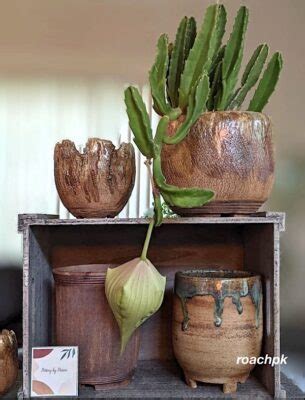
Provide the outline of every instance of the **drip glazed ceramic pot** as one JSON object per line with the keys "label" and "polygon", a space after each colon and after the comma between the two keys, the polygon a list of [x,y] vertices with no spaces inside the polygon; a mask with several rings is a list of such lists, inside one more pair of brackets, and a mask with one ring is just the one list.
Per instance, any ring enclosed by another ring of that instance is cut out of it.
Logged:
{"label": "drip glazed ceramic pot", "polygon": [[130,196],[134,186],[135,174],[135,159],[134,150],[132,144],[123,143],[117,150],[111,141],[94,138],[90,138],[87,143],[83,153],[79,152],[72,141],[66,140],[56,144],[54,154],[54,171],[56,187],[61,200],[66,208],[77,218],[93,218],[114,217],[124,208]]}
{"label": "drip glazed ceramic pot", "polygon": [[0,396],[6,393],[12,386],[15,382],[17,378],[18,370],[18,356],[17,354],[18,350],[17,341],[14,331],[3,330],[0,333]]}
{"label": "drip glazed ceramic pot", "polygon": [[[172,207],[175,212],[181,215],[228,214],[247,214],[256,212],[268,198],[272,190],[274,179],[274,150],[272,140],[272,128],[270,119],[265,114],[253,112],[219,111],[204,113],[192,127],[186,138],[177,145],[164,145],[162,152],[162,169],[167,183],[181,187],[196,187],[210,189],[215,192],[215,199],[200,208],[186,208]],[[181,122],[181,118],[170,123],[168,131],[169,136],[174,135]]]}
{"label": "drip glazed ceramic pot", "polygon": [[79,346],[79,383],[94,386],[96,390],[107,389],[128,384],[132,378],[137,364],[139,348],[139,331],[136,330],[126,347],[124,353],[120,355],[120,337],[119,328],[108,303],[105,293],[105,280],[107,265],[81,265],[57,268],[52,271],[55,281],[55,329],[56,345],[63,346]]}
{"label": "drip glazed ceramic pot", "polygon": [[183,370],[187,384],[193,388],[197,387],[196,381],[208,383],[222,384],[224,393],[236,392],[237,382],[244,383],[255,365],[237,363],[237,357],[258,357],[261,351],[263,327],[262,306],[262,290],[260,276],[243,271],[203,270],[195,270],[176,273],[175,280],[173,309],[172,334],[173,347],[175,356]]}

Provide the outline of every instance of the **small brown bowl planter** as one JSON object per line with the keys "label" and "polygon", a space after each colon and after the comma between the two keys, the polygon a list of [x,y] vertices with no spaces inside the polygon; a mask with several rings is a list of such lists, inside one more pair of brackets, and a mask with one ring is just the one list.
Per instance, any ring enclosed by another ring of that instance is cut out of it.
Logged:
{"label": "small brown bowl planter", "polygon": [[54,269],[53,273],[55,281],[55,300],[56,304],[55,319],[55,327],[56,345],[75,345],[79,346],[79,380],[80,384],[92,385],[97,390],[113,388],[128,384],[132,378],[137,364],[139,348],[139,330],[134,333],[123,354],[120,354],[120,338],[119,329],[105,296],[105,265],[80,265],[79,266],[63,267]]}
{"label": "small brown bowl planter", "polygon": [[173,346],[175,357],[183,370],[187,384],[193,388],[197,387],[196,381],[208,383],[222,384],[224,393],[230,393],[237,391],[237,383],[244,383],[255,365],[249,364],[237,363],[238,357],[258,357],[261,351],[263,326],[262,305],[262,290],[260,276],[245,271],[196,270],[175,273],[175,291],[173,307]]}
{"label": "small brown bowl planter", "polygon": [[[268,198],[272,189],[274,178],[274,152],[272,140],[272,129],[270,120],[266,114],[251,112],[225,111],[205,112],[192,127],[186,138],[177,145],[164,145],[162,153],[162,169],[168,183],[181,187],[192,187],[207,188],[215,191],[216,196],[214,200],[200,208],[185,209],[172,207],[177,214],[188,216],[197,216],[207,214],[248,214],[256,212]],[[171,123],[168,134],[173,135],[179,125],[179,120]]]}
{"label": "small brown bowl planter", "polygon": [[65,207],[77,218],[94,218],[115,217],[125,206],[130,196],[134,186],[135,174],[135,159],[134,150],[132,144],[123,143],[117,150],[111,141],[94,138],[89,138],[83,153],[79,152],[72,141],[66,140],[56,144],[54,152],[54,169],[55,181],[58,193]]}

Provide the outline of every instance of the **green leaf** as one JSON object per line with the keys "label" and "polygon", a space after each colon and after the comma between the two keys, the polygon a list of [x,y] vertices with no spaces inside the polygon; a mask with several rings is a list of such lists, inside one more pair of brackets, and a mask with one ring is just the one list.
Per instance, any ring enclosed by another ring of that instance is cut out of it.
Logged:
{"label": "green leaf", "polygon": [[265,63],[266,59],[268,55],[268,46],[265,44],[260,44],[254,52],[251,58],[246,67],[243,75],[241,81],[241,87],[235,92],[234,96],[229,105],[229,109],[239,109],[245,98],[250,89],[255,85],[259,78]]}
{"label": "green leaf", "polygon": [[157,46],[157,55],[154,63],[149,73],[149,78],[153,100],[153,106],[155,111],[160,115],[165,115],[171,112],[171,107],[168,103],[166,97],[166,80],[168,68],[169,59],[168,52],[168,38],[166,34],[162,34],[159,39]]}
{"label": "green leaf", "polygon": [[190,18],[184,17],[181,21],[178,28],[175,41],[171,55],[169,70],[168,81],[168,94],[171,101],[171,104],[174,108],[178,106],[178,90],[179,88],[181,75],[184,68],[185,60],[187,57],[195,39],[196,33],[196,24],[194,18]]}
{"label": "green leaf", "polygon": [[125,91],[125,101],[129,122],[130,127],[134,135],[134,141],[137,146],[142,154],[148,158],[152,158],[154,154],[154,146],[152,138],[152,132],[150,124],[149,116],[146,109],[145,105],[139,92],[137,88],[130,86]]}
{"label": "green leaf", "polygon": [[279,78],[283,63],[282,56],[279,52],[273,53],[273,55],[265,70],[252,99],[248,108],[248,111],[252,111],[261,112],[266,104],[267,104],[269,99],[275,88]]}
{"label": "green leaf", "polygon": [[206,110],[206,103],[208,98],[209,92],[209,81],[207,75],[203,75],[198,81],[196,86],[193,89],[190,94],[188,102],[188,107],[186,117],[182,124],[179,127],[175,135],[171,137],[166,135],[164,138],[164,142],[168,144],[176,144],[183,140],[186,136],[193,125],[198,119],[202,113]]}
{"label": "green leaf", "polygon": [[230,37],[227,43],[224,55],[222,67],[222,86],[221,95],[217,107],[218,110],[225,110],[227,107],[232,94],[236,85],[241,64],[243,53],[245,34],[248,22],[248,9],[243,5],[238,11]]}
{"label": "green leaf", "polygon": [[225,27],[226,19],[226,12],[224,6],[215,4],[208,7],[206,11],[203,23],[201,29],[197,35],[192,49],[191,49],[182,74],[179,91],[179,106],[183,111],[188,104],[189,97],[193,87],[204,72],[208,72],[210,70],[210,66],[219,48]]}

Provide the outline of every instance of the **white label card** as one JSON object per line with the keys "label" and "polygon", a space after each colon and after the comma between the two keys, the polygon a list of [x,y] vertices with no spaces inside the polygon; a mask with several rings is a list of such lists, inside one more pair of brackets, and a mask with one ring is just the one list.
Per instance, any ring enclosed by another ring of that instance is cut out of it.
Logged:
{"label": "white label card", "polygon": [[62,396],[78,396],[78,347],[70,346],[59,347],[58,345],[53,347],[38,347],[32,348],[32,360],[31,383],[31,397]]}

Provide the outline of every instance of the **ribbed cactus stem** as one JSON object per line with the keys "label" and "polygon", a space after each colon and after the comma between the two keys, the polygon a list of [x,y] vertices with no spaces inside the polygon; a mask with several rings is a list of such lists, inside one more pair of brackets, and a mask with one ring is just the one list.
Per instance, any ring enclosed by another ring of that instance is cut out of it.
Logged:
{"label": "ribbed cactus stem", "polygon": [[231,34],[225,49],[222,65],[222,84],[221,95],[218,100],[217,109],[220,110],[225,110],[227,107],[231,96],[234,91],[237,81],[242,59],[245,36],[248,22],[248,9],[243,5],[238,11]]}
{"label": "ribbed cactus stem", "polygon": [[197,35],[193,46],[189,54],[181,79],[179,91],[179,107],[184,110],[185,110],[188,104],[189,96],[194,86],[202,74],[209,72],[211,64],[219,48],[224,31],[226,20],[226,14],[224,6],[215,4],[208,7],[206,11],[201,29]]}

